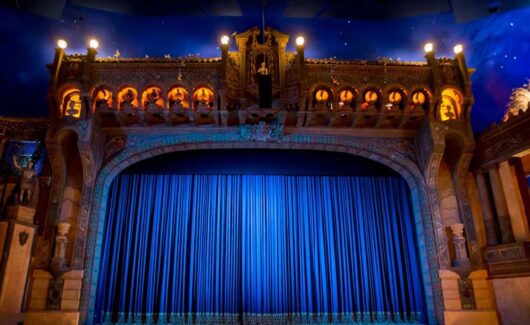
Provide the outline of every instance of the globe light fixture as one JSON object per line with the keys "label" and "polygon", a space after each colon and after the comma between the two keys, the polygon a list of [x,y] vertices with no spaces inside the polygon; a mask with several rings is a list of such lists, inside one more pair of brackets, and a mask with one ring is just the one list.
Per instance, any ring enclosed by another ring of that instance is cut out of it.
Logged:
{"label": "globe light fixture", "polygon": [[455,54],[458,54],[463,52],[463,46],[462,44],[459,44],[455,45],[453,49]]}
{"label": "globe light fixture", "polygon": [[432,52],[434,47],[433,44],[434,43],[429,43],[431,42],[427,43],[424,45],[424,49],[426,53],[428,53]]}
{"label": "globe light fixture", "polygon": [[61,39],[60,38],[57,42],[57,47],[63,49],[65,49],[67,46],[67,42],[65,40]]}
{"label": "globe light fixture", "polygon": [[91,39],[89,42],[89,44],[90,48],[97,49],[99,45],[99,42],[95,39]]}
{"label": "globe light fixture", "polygon": [[230,39],[228,35],[222,35],[220,39],[221,44],[224,45],[228,45]]}
{"label": "globe light fixture", "polygon": [[295,41],[297,46],[303,46],[305,42],[305,40],[303,36],[298,36]]}

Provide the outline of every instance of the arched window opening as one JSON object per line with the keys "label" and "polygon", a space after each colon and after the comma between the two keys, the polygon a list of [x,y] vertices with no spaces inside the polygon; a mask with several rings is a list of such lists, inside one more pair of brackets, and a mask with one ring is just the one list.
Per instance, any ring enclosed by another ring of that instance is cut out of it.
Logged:
{"label": "arched window opening", "polygon": [[61,112],[64,117],[70,117],[79,118],[81,113],[82,107],[81,94],[79,89],[74,88],[68,90],[63,93],[61,100]]}
{"label": "arched window opening", "polygon": [[313,104],[312,106],[314,110],[332,109],[332,104],[333,96],[332,91],[328,87],[322,86],[317,88],[316,88],[313,93]]}
{"label": "arched window opening", "polygon": [[349,88],[344,88],[346,89],[342,89],[339,93],[339,99],[340,99],[339,103],[339,107],[342,108],[355,108],[355,101],[356,97],[355,92],[353,89]]}
{"label": "arched window opening", "polygon": [[138,108],[138,98],[136,89],[135,89],[131,87],[126,87],[119,91],[118,93],[118,97],[119,109],[122,110],[129,110]]}
{"label": "arched window opening", "polygon": [[453,88],[448,88],[442,91],[442,101],[440,105],[439,112],[439,117],[441,121],[445,121],[459,119],[461,118],[462,108],[463,102],[463,98],[459,91]]}
{"label": "arched window opening", "polygon": [[145,89],[142,94],[142,107],[146,110],[154,110],[163,109],[164,106],[163,101],[162,92],[160,88],[158,87],[150,87],[146,89]]}
{"label": "arched window opening", "polygon": [[177,86],[172,88],[171,88],[168,93],[168,108],[173,109],[180,109],[178,108],[188,109],[189,107],[189,93],[186,88],[185,88],[181,86]]}
{"label": "arched window opening", "polygon": [[209,109],[213,109],[214,105],[214,93],[211,89],[207,87],[201,86],[195,90],[192,97],[193,101],[193,105],[194,109],[205,109],[203,108]]}
{"label": "arched window opening", "polygon": [[112,107],[113,103],[112,93],[110,89],[106,87],[99,87],[94,90],[93,95],[94,111],[107,110],[108,110]]}
{"label": "arched window opening", "polygon": [[363,102],[361,105],[361,110],[367,110],[369,109],[378,110],[380,106],[380,100],[379,91],[375,89],[366,89],[364,93],[363,98]]}
{"label": "arched window opening", "polygon": [[430,97],[426,90],[415,90],[412,94],[412,99],[411,110],[422,109],[426,111],[429,105],[430,100]]}
{"label": "arched window opening", "polygon": [[405,97],[406,97],[404,91],[401,89],[396,89],[389,90],[388,94],[387,103],[385,107],[388,110],[396,109],[403,110],[406,102]]}

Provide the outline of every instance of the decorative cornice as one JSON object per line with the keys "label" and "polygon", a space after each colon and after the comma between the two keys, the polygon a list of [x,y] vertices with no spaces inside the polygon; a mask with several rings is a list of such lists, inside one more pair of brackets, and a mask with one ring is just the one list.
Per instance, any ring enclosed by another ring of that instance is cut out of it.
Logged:
{"label": "decorative cornice", "polygon": [[183,62],[188,63],[214,63],[221,62],[221,57],[209,58],[192,57],[188,58],[150,58],[152,57],[146,58],[118,58],[112,57],[102,58],[104,57],[95,59],[95,63],[139,63],[143,64],[160,63],[179,63]]}
{"label": "decorative cornice", "polygon": [[493,126],[486,132],[477,139],[477,143],[474,160],[474,167],[484,167],[510,158],[514,155],[530,147],[530,110],[511,118],[497,126]]}
{"label": "decorative cornice", "polygon": [[50,119],[46,118],[28,118],[6,117],[0,117],[0,134],[12,140],[43,140],[45,134],[51,123]]}
{"label": "decorative cornice", "polygon": [[306,58],[304,63],[311,65],[347,65],[370,66],[378,66],[382,65],[393,66],[404,66],[411,67],[409,66],[418,67],[428,67],[428,64],[426,62],[416,61],[404,61],[388,59],[370,60],[338,60],[329,58],[319,59],[310,58]]}

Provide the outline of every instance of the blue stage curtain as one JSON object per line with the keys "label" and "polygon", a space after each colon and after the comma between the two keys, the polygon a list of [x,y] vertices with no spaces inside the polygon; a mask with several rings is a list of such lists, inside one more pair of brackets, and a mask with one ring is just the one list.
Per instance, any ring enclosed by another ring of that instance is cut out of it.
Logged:
{"label": "blue stage curtain", "polygon": [[424,300],[408,186],[401,177],[294,176],[246,175],[130,175],[124,174],[117,177],[110,189],[107,217],[103,243],[95,313],[95,322],[114,323],[258,322],[262,319],[274,323],[339,322],[426,322]]}

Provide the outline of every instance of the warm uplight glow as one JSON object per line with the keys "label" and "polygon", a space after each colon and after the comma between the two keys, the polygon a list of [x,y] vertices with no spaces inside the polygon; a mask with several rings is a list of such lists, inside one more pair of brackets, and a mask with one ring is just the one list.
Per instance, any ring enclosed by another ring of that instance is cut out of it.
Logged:
{"label": "warm uplight glow", "polygon": [[453,88],[447,88],[442,91],[442,101],[439,108],[439,112],[441,121],[454,120],[459,118],[462,111],[463,102],[463,98],[461,94],[457,89]]}
{"label": "warm uplight glow", "polygon": [[426,99],[426,97],[424,93],[420,91],[414,93],[412,99],[413,99],[413,103],[416,104],[421,105],[425,103]]}
{"label": "warm uplight glow", "polygon": [[57,44],[58,48],[65,49],[67,46],[67,42],[65,40],[61,39],[57,41]]}
{"label": "warm uplight glow", "polygon": [[352,102],[354,98],[354,95],[352,91],[348,89],[340,91],[339,95],[341,102],[345,103],[349,103],[348,104]]}
{"label": "warm uplight glow", "polygon": [[173,88],[169,91],[167,96],[168,100],[167,100],[169,109],[170,108],[181,108],[188,109],[189,107],[189,94],[185,87],[179,86]]}
{"label": "warm uplight glow", "polygon": [[200,87],[194,91],[193,94],[192,99],[194,103],[194,108],[198,108],[205,105],[206,107],[211,109],[214,105],[214,94],[212,90],[210,88],[206,87]]}
{"label": "warm uplight glow", "polygon": [[389,95],[389,101],[392,103],[397,104],[401,102],[402,98],[402,96],[400,92],[396,91],[391,91]]}
{"label": "warm uplight glow", "polygon": [[426,53],[432,52],[433,50],[433,44],[431,43],[427,43],[424,45],[424,49]]}
{"label": "warm uplight glow", "polygon": [[90,48],[97,49],[99,45],[99,42],[95,39],[91,39],[89,43]]}
{"label": "warm uplight glow", "polygon": [[315,97],[316,101],[319,102],[324,102],[328,100],[330,96],[328,91],[324,89],[320,89],[316,92]]}
{"label": "warm uplight glow", "polygon": [[298,36],[296,39],[296,45],[299,46],[303,46],[305,42],[305,40],[303,36]]}
{"label": "warm uplight glow", "polygon": [[222,45],[226,45],[228,44],[230,39],[229,36],[225,35],[223,35],[220,40]]}
{"label": "warm uplight glow", "polygon": [[463,52],[463,46],[461,44],[457,44],[453,49],[455,54],[458,54]]}
{"label": "warm uplight glow", "polygon": [[374,91],[370,90],[366,92],[364,98],[365,96],[365,102],[369,103],[370,104],[374,104],[376,103],[378,99],[378,94]]}
{"label": "warm uplight glow", "polygon": [[80,90],[76,88],[73,88],[66,91],[62,94],[61,106],[61,110],[64,117],[68,117],[79,118],[82,108],[81,94]]}

